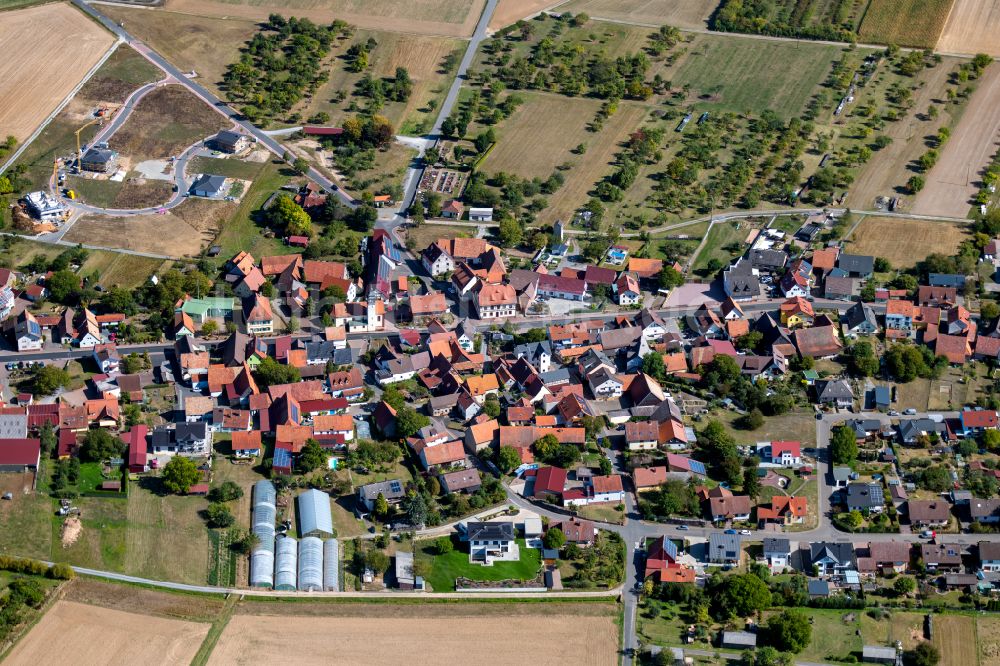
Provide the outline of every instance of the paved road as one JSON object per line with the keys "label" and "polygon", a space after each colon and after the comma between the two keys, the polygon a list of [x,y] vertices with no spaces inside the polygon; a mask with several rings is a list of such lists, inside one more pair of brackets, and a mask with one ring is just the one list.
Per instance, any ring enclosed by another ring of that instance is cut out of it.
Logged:
{"label": "paved road", "polygon": [[409,168],[403,184],[403,193],[397,215],[393,219],[380,223],[379,227],[392,231],[404,221],[403,215],[413,202],[423,169],[423,165],[419,163],[426,148],[435,145],[440,137],[441,127],[444,121],[451,113],[458,98],[462,83],[465,79],[478,47],[487,36],[487,28],[499,0],[488,0],[457,70],[456,75],[441,106],[437,117],[429,134],[423,138],[422,146],[416,146],[418,150],[417,163]]}
{"label": "paved road", "polygon": [[[173,77],[179,83],[241,128],[246,133],[256,139],[258,143],[280,158],[289,151],[272,137],[246,120],[238,113],[204,87],[188,78],[177,68],[155,51],[131,35],[127,31],[84,0],[72,0],[73,4],[91,16],[153,63],[162,70]],[[312,180],[341,199],[344,204],[353,207],[357,206],[353,199],[342,191],[329,179],[313,167],[306,174]]]}

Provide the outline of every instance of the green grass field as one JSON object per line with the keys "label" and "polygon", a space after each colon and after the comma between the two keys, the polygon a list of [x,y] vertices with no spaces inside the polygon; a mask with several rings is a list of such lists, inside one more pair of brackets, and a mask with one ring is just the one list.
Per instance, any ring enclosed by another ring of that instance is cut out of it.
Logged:
{"label": "green grass field", "polygon": [[[704,244],[692,265],[693,271],[702,270],[706,268],[711,260],[715,259],[725,264],[742,252],[744,247],[744,242],[749,232],[746,224],[724,222],[715,224],[709,232]],[[734,252],[724,249],[738,243],[740,249]]]}
{"label": "green grass field", "polygon": [[839,47],[810,44],[766,41],[737,37],[702,36],[696,38],[672,75],[668,77],[676,87],[691,86],[690,99],[698,110],[725,110],[741,113],[748,111],[756,114],[770,109],[786,120],[800,113],[819,82],[823,80],[840,51]]}
{"label": "green grass field", "polygon": [[265,163],[255,162],[248,162],[237,159],[224,159],[208,157],[197,157],[188,164],[187,173],[204,173],[247,180],[254,180],[265,167]]}
{"label": "green grass field", "polygon": [[482,566],[469,563],[468,546],[464,544],[458,545],[454,551],[444,555],[436,555],[432,541],[423,542],[415,557],[430,562],[431,570],[426,579],[434,591],[453,591],[455,587],[455,578],[462,577],[480,581],[523,580],[531,580],[536,576],[541,566],[540,550],[525,547],[523,539],[517,539],[520,550],[520,560],[516,562],[496,562],[491,566]]}

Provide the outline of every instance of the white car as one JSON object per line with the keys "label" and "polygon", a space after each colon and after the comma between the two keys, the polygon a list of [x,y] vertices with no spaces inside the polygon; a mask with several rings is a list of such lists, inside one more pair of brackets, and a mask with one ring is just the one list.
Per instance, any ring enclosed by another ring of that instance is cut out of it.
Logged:
{"label": "white car", "polygon": [[741,535],[748,536],[752,535],[751,531],[747,529],[744,529],[739,531],[740,536]]}

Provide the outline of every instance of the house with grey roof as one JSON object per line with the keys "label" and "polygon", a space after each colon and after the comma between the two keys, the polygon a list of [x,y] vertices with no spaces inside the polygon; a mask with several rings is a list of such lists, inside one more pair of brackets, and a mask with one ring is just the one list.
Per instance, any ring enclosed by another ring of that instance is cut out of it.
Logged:
{"label": "house with grey roof", "polygon": [[518,561],[520,557],[519,547],[515,539],[515,530],[513,522],[489,522],[469,521],[466,525],[465,539],[469,542],[469,563],[490,566],[496,561]]}
{"label": "house with grey roof", "polygon": [[761,285],[757,270],[752,266],[750,261],[744,258],[740,258],[723,272],[723,283],[725,294],[737,302],[750,301],[759,298],[761,294]]}
{"label": "house with grey roof", "polygon": [[846,335],[869,335],[877,333],[879,329],[875,313],[870,306],[861,302],[857,302],[846,311],[843,317],[843,329]]}
{"label": "house with grey roof", "polygon": [[852,388],[847,380],[825,380],[816,382],[817,402],[824,405],[832,405],[838,408],[849,408],[853,406],[854,397]]}
{"label": "house with grey roof", "polygon": [[870,278],[874,271],[874,257],[866,255],[856,255],[841,253],[838,258],[837,267],[846,273],[849,277]]}
{"label": "house with grey roof", "polygon": [[213,198],[221,196],[226,183],[226,178],[218,175],[203,174],[194,181],[189,190],[190,194],[194,196]]}
{"label": "house with grey roof", "polygon": [[722,533],[715,531],[710,534],[707,556],[709,562],[718,564],[737,565],[740,563],[742,555],[741,543],[741,538],[739,534]]}
{"label": "house with grey roof", "polygon": [[853,570],[856,566],[855,552],[853,544],[846,542],[814,542],[809,545],[809,565],[816,567],[820,576],[839,575],[849,570]]}
{"label": "house with grey roof", "polygon": [[772,573],[781,571],[788,567],[791,553],[790,540],[785,538],[780,538],[768,537],[763,539],[763,558]]}
{"label": "house with grey roof", "polygon": [[845,495],[845,502],[849,511],[859,511],[863,513],[877,513],[883,511],[885,501],[882,486],[878,483],[858,482],[848,484]]}

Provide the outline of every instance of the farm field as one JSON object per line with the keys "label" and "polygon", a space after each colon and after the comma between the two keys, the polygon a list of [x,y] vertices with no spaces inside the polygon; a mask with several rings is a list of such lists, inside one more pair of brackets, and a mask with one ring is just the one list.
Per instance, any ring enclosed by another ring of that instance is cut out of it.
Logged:
{"label": "farm field", "polygon": [[954,129],[950,138],[941,151],[939,160],[926,176],[926,186],[915,198],[913,211],[922,214],[961,217],[967,216],[973,204],[982,171],[990,162],[997,149],[997,141],[1000,130],[1000,66],[993,64],[983,74],[962,118]]}
{"label": "farm field", "polygon": [[[124,572],[154,579],[175,581],[203,585],[207,578],[208,533],[200,513],[207,505],[205,498],[193,496],[160,495],[157,488],[132,485],[127,502],[127,526],[125,532],[126,558]],[[158,480],[150,478],[145,482],[154,482]]]}
{"label": "farm field", "polygon": [[977,638],[979,646],[979,656],[980,666],[1000,666],[1000,617],[993,615],[986,615],[977,618]]}
{"label": "farm field", "polygon": [[871,0],[859,30],[860,41],[884,44],[895,44],[899,46],[922,48],[934,48],[938,42],[955,0]]}
{"label": "farm field", "polygon": [[[414,135],[429,131],[450,84],[449,71],[444,62],[452,53],[456,65],[465,45],[458,39],[380,31],[360,30],[337,51],[341,53],[349,44],[373,38],[378,44],[372,52],[366,73],[376,78],[393,79],[397,67],[406,67],[413,82],[413,90],[407,102],[387,101],[379,113],[387,117],[397,129],[397,134]],[[366,98],[351,96],[363,74],[349,72],[343,59],[337,56],[329,71],[330,78],[316,93],[309,104],[298,110],[305,119],[319,112],[330,113],[332,125],[353,114],[349,109],[354,100],[363,107]],[[347,93],[346,99],[338,103],[333,98],[339,93]]]}
{"label": "farm field", "polygon": [[[162,73],[130,47],[120,46],[98,70],[69,103],[25,150],[16,164],[24,166],[26,170],[22,178],[28,181],[29,189],[37,189],[47,183],[52,173],[54,158],[72,155],[76,147],[75,132],[93,119],[94,108],[104,105],[112,106],[121,104],[132,91],[161,77]],[[89,142],[101,128],[96,124],[81,130],[81,142]]]}
{"label": "farm field", "polygon": [[169,11],[133,8],[118,4],[104,4],[100,11],[114,20],[123,22],[129,32],[154,48],[169,61],[183,71],[188,72],[193,70],[198,73],[197,81],[215,93],[221,93],[220,85],[227,66],[239,59],[241,46],[258,30],[254,21],[234,17],[222,18],[203,17]]}
{"label": "farm field", "polygon": [[[947,614],[934,614],[933,619],[933,642],[941,652],[941,666],[969,666],[979,663],[977,644],[977,618],[969,615]],[[867,616],[861,617],[862,633],[865,644],[888,645],[890,641],[901,640],[904,650],[911,649],[923,639],[923,629],[924,617],[923,613],[893,612],[889,621],[876,622]]]}
{"label": "farm field", "polygon": [[210,17],[236,17],[254,21],[265,20],[270,13],[275,12],[310,19],[317,22],[327,23],[335,19],[341,19],[362,28],[373,28],[410,33],[462,37],[470,37],[485,5],[485,0],[415,0],[403,3],[392,0],[214,0],[167,0],[166,9],[177,12]]}
{"label": "farm field", "polygon": [[556,11],[569,12],[573,14],[586,13],[592,17],[659,26],[665,24],[679,28],[702,29],[708,27],[708,18],[718,5],[718,0],[572,0],[566,4],[560,5]]}
{"label": "farm field", "polygon": [[695,37],[684,56],[678,57],[677,65],[662,76],[673,81],[675,87],[691,86],[690,96],[698,96],[694,106],[699,110],[720,110],[759,113],[768,109],[787,119],[799,114],[840,53],[840,47],[797,43],[763,41],[744,37],[702,36]]}
{"label": "farm field", "polygon": [[949,256],[956,254],[959,244],[970,236],[969,231],[964,224],[911,219],[880,217],[868,217],[861,221],[847,242],[845,250],[853,253],[874,255],[888,259],[894,268],[910,268],[933,251]]}
{"label": "farm field", "polygon": [[[0,127],[4,136],[13,135],[23,141],[73,89],[114,43],[113,36],[68,3],[54,3],[5,13],[0,24],[0,41],[8,55],[0,63]],[[64,48],[66,35],[74,35],[73,49]]]}
{"label": "farm field", "polygon": [[70,653],[76,663],[138,663],[189,664],[208,632],[210,625],[138,614],[87,605],[62,599],[53,606],[8,655],[6,661],[12,664],[56,663]]}
{"label": "farm field", "polygon": [[[914,173],[913,164],[928,149],[930,140],[942,126],[954,129],[968,108],[968,102],[957,104],[945,102],[951,75],[961,61],[945,56],[941,62],[932,67],[924,67],[912,77],[900,75],[895,61],[882,60],[870,81],[858,89],[855,100],[840,117],[822,116],[817,125],[818,130],[833,139],[835,162],[838,166],[846,163],[846,156],[866,146],[870,149],[875,135],[882,134],[892,140],[890,144],[872,152],[869,160],[856,169],[856,176],[848,191],[846,205],[863,210],[873,210],[877,197],[903,196],[902,210],[912,210],[913,199],[906,188],[906,182]],[[874,108],[877,114],[894,113],[898,119],[883,123],[882,129],[869,131],[867,138],[858,131],[866,120],[861,114],[862,108]],[[910,101],[903,108],[889,101],[889,92],[895,86],[902,86],[911,91]],[[928,108],[935,108],[936,118],[928,114]]]}
{"label": "farm field", "polygon": [[1000,28],[1000,0],[955,0],[935,50],[946,53],[973,54],[981,52],[1000,57],[1000,44],[996,37]]}
{"label": "farm field", "polygon": [[499,0],[496,8],[488,26],[490,30],[497,30],[558,4],[558,11],[565,11],[564,5],[559,5],[560,0]]}
{"label": "farm field", "polygon": [[[603,604],[536,604],[400,606],[379,605],[368,609],[355,605],[337,605],[326,609],[315,603],[310,609],[338,614],[334,624],[330,618],[315,615],[293,616],[287,607],[279,609],[279,615],[236,615],[230,620],[209,659],[209,665],[286,659],[299,663],[318,663],[319,655],[326,664],[396,664],[399,660],[398,645],[420,645],[419,649],[409,651],[407,662],[418,666],[446,663],[460,653],[467,660],[482,664],[543,663],[557,665],[607,665],[617,658],[618,630],[613,614],[615,607]],[[512,636],[521,644],[533,646],[529,652],[510,651]],[[254,606],[248,601],[240,609]]]}
{"label": "farm field", "polygon": [[[236,209],[236,204],[192,198],[165,213],[121,217],[89,215],[83,217],[67,232],[65,239],[72,242],[146,252],[171,257],[193,256],[198,254],[203,246],[215,238],[223,223]],[[161,232],[165,228],[171,228],[174,232],[166,236]]]}
{"label": "farm field", "polygon": [[[601,131],[595,134],[587,131],[586,127],[601,105],[597,100],[568,98],[552,95],[524,94],[525,102],[498,129],[498,143],[480,168],[490,174],[504,171],[528,178],[536,176],[546,179],[560,164],[569,163],[574,166],[565,172],[566,183],[548,198],[550,206],[539,214],[539,221],[544,223],[567,218],[586,201],[589,189],[609,171],[622,141],[639,126],[646,113],[645,106],[622,102],[618,112],[609,118]],[[580,142],[587,145],[586,155],[578,156],[571,152]]]}

